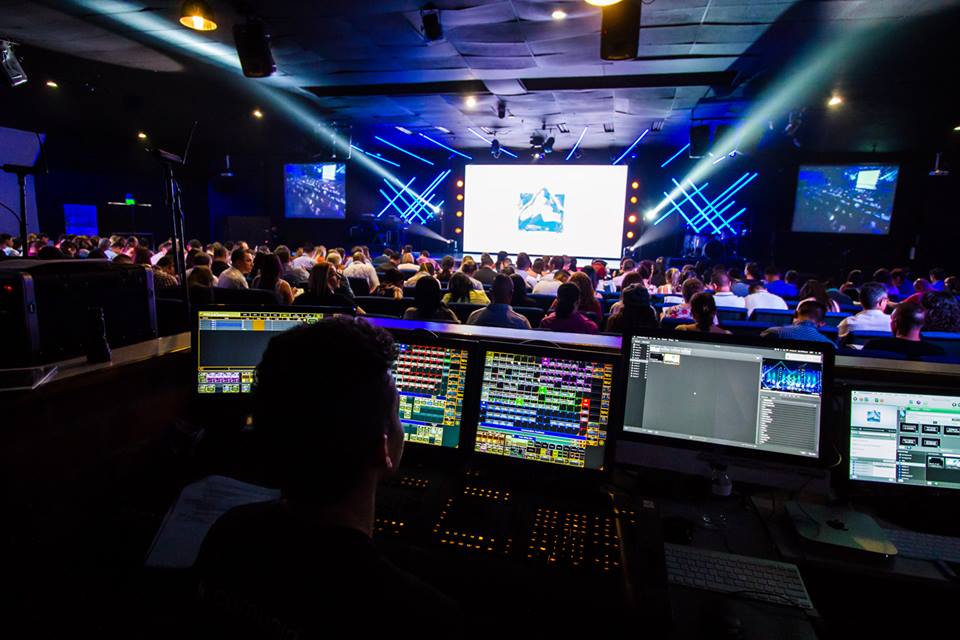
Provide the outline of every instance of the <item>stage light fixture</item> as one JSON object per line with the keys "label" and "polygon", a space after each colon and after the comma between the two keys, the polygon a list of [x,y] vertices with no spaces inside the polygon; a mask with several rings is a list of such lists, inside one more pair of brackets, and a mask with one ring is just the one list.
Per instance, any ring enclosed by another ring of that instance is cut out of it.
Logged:
{"label": "stage light fixture", "polygon": [[960,125],[954,127],[953,131],[958,132],[960,132]]}
{"label": "stage light fixture", "polygon": [[412,131],[404,127],[400,126],[395,126],[395,128],[399,131],[408,135],[412,135]]}
{"label": "stage light fixture", "polygon": [[458,188],[462,188],[464,185],[464,181],[461,179],[456,181],[456,185]]}
{"label": "stage light fixture", "polygon": [[828,106],[834,108],[841,106],[843,103],[843,98],[838,94],[833,94],[830,98],[827,103]]}
{"label": "stage light fixture", "polygon": [[463,201],[464,197],[463,194],[459,194],[459,192],[456,197],[457,200],[459,201]]}
{"label": "stage light fixture", "polygon": [[428,42],[437,41],[443,39],[443,30],[440,17],[440,11],[432,4],[427,4],[420,10],[421,22],[421,32],[424,38]]}
{"label": "stage light fixture", "polygon": [[59,88],[59,87],[58,83],[52,80],[48,80],[45,84],[46,84],[46,86],[50,88],[55,89]]}
{"label": "stage light fixture", "polygon": [[462,233],[462,228],[458,227],[453,231],[458,235]]}
{"label": "stage light fixture", "polygon": [[499,159],[501,155],[501,151],[502,151],[500,143],[497,139],[493,139],[491,143],[491,154],[494,158]]}
{"label": "stage light fixture", "polygon": [[555,20],[562,20],[567,17],[567,13],[561,9],[557,9],[552,12],[551,17]]}
{"label": "stage light fixture", "polygon": [[463,216],[463,212],[462,210],[458,210],[455,215],[457,216],[455,217],[462,218]]}
{"label": "stage light fixture", "polygon": [[610,4],[602,8],[601,15],[600,57],[604,60],[631,60],[637,58],[639,50],[642,4],[641,0],[627,0],[626,2]]}
{"label": "stage light fixture", "polygon": [[637,204],[638,200],[637,196],[631,196],[630,201],[631,204]]}
{"label": "stage light fixture", "polygon": [[257,119],[261,119],[264,117],[264,113],[258,108],[255,108],[252,112],[252,116]]}
{"label": "stage light fixture", "polygon": [[547,138],[543,145],[543,153],[548,154],[553,152],[553,147],[555,143],[555,138],[551,136],[551,137]]}
{"label": "stage light fixture", "polygon": [[145,140],[147,139],[147,135],[146,133],[141,131],[142,132],[138,132],[137,137],[137,138],[141,140]]}
{"label": "stage light fixture", "polygon": [[472,109],[476,107],[477,101],[476,97],[471,95],[465,98],[464,103],[467,108]]}
{"label": "stage light fixture", "polygon": [[274,74],[277,68],[271,51],[270,38],[263,23],[258,20],[249,20],[245,23],[236,24],[233,30],[236,47],[242,70],[244,76],[254,78],[268,77]]}
{"label": "stage light fixture", "polygon": [[657,214],[655,210],[648,210],[645,214],[644,216],[646,220],[653,220],[656,216]]}
{"label": "stage light fixture", "polygon": [[638,219],[636,215],[634,214],[630,214],[627,219],[630,224],[634,224],[636,223]]}
{"label": "stage light fixture", "polygon": [[628,231],[626,234],[627,239],[632,239],[635,237],[635,233],[632,231]]}
{"label": "stage light fixture", "polygon": [[611,6],[617,4],[623,0],[585,0],[586,3],[597,7],[602,7]]}
{"label": "stage light fixture", "polygon": [[497,114],[499,119],[504,119],[506,116],[506,103],[500,99],[497,106]]}
{"label": "stage light fixture", "polygon": [[633,181],[631,184],[631,188],[635,190],[637,190],[639,187],[639,182],[637,181]]}
{"label": "stage light fixture", "polygon": [[186,0],[181,7],[181,11],[179,20],[180,24],[190,29],[198,31],[212,31],[218,28],[213,11],[207,4],[201,0]]}
{"label": "stage light fixture", "polygon": [[28,78],[17,57],[13,48],[15,43],[0,39],[0,73],[5,76],[10,86],[13,87],[26,83]]}

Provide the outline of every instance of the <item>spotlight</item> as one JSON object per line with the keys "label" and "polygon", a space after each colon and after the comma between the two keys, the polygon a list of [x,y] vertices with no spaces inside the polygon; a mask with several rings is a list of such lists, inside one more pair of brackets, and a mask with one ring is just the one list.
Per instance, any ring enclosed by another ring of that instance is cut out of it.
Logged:
{"label": "spotlight", "polygon": [[626,234],[627,239],[632,239],[635,237],[635,233],[632,231],[628,231]]}
{"label": "spotlight", "polygon": [[46,86],[53,89],[57,89],[59,87],[58,83],[52,80],[48,80],[45,84],[46,84]]}
{"label": "spotlight", "polygon": [[256,78],[268,77],[276,72],[276,66],[270,47],[270,39],[262,22],[255,20],[251,20],[243,24],[234,25],[234,37],[238,55],[244,76]]}
{"label": "spotlight", "polygon": [[648,210],[645,214],[644,216],[646,220],[653,220],[656,216],[657,214],[655,210]]}
{"label": "spotlight", "polygon": [[835,108],[843,104],[843,98],[838,94],[833,94],[827,103],[827,106]]}
{"label": "spotlight", "polygon": [[458,188],[462,188],[464,186],[464,182],[461,178],[461,180],[457,180],[456,185]]}
{"label": "spotlight", "polygon": [[477,106],[477,101],[476,97],[471,95],[466,97],[464,103],[467,108],[472,109]]}
{"label": "spotlight", "polygon": [[587,4],[599,7],[611,6],[619,3],[622,0],[585,0]]}
{"label": "spotlight", "polygon": [[15,54],[13,49],[14,43],[0,39],[0,72],[5,76],[11,87],[14,87],[27,82],[28,78]]}
{"label": "spotlight", "polygon": [[601,11],[600,57],[604,60],[628,60],[635,59],[638,54],[641,24],[641,15],[642,5],[641,0],[630,0],[622,3],[605,2],[606,6]]}
{"label": "spotlight", "polygon": [[953,131],[956,132],[960,132],[960,125],[954,127]]}
{"label": "spotlight", "polygon": [[638,200],[637,196],[632,196],[630,199],[631,204],[637,204]]}
{"label": "spotlight", "polygon": [[462,210],[458,210],[455,215],[457,216],[455,217],[462,218],[463,216],[463,212]]}
{"label": "spotlight", "polygon": [[443,31],[440,19],[440,12],[433,4],[427,4],[420,10],[421,20],[421,32],[425,40],[429,42],[440,40],[443,38]]}
{"label": "spotlight", "polygon": [[501,100],[502,101],[498,101],[497,110],[497,114],[499,119],[504,119],[506,115],[506,106],[505,102]]}
{"label": "spotlight", "polygon": [[634,214],[632,214],[628,216],[628,222],[631,224],[635,224],[637,221],[637,216]]}
{"label": "spotlight", "polygon": [[253,117],[257,119],[262,119],[264,116],[263,112],[258,108],[257,108],[252,111],[252,113]]}
{"label": "spotlight", "polygon": [[453,231],[458,235],[462,233],[462,228],[458,227]]}
{"label": "spotlight", "polygon": [[560,9],[552,11],[551,17],[555,20],[564,20],[567,16],[566,12]]}
{"label": "spotlight", "polygon": [[138,139],[142,140],[146,140],[148,136],[147,135],[146,133],[141,131],[142,132],[138,132],[137,137]]}
{"label": "spotlight", "polygon": [[181,7],[181,14],[179,20],[180,24],[190,29],[198,31],[209,31],[216,30],[218,26],[216,22],[212,9],[206,3],[201,0],[186,0]]}
{"label": "spotlight", "polygon": [[544,142],[543,147],[543,153],[548,154],[553,152],[553,147],[555,143],[555,139],[551,136]]}
{"label": "spotlight", "polygon": [[494,158],[499,159],[501,155],[501,145],[497,139],[493,139],[491,146],[491,154]]}
{"label": "spotlight", "polygon": [[463,194],[459,194],[459,192],[456,197],[457,200],[459,201],[463,201],[464,197]]}
{"label": "spotlight", "polygon": [[631,188],[635,190],[639,188],[639,182],[637,181],[633,181],[631,184]]}

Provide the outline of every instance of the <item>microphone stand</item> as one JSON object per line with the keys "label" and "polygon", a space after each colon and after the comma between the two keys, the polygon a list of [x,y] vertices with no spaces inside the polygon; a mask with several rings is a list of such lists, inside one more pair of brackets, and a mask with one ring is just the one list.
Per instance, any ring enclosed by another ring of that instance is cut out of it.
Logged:
{"label": "microphone stand", "polygon": [[13,174],[17,176],[19,191],[19,206],[20,212],[18,221],[20,231],[21,255],[26,258],[27,252],[27,223],[26,200],[26,184],[25,180],[27,175],[36,175],[37,171],[36,167],[29,167],[21,165],[7,164],[3,164],[0,168],[4,172]]}

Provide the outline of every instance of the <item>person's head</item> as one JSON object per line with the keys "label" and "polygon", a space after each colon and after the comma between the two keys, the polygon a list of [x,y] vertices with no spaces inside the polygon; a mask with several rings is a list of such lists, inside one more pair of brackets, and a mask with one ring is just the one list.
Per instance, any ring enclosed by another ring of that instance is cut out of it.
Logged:
{"label": "person's head", "polygon": [[455,265],[455,260],[451,255],[446,255],[441,259],[440,266],[442,271],[446,272],[450,272],[454,269]]}
{"label": "person's head", "polygon": [[894,336],[913,341],[919,341],[921,338],[921,331],[923,330],[925,321],[925,311],[921,305],[911,302],[906,302],[898,305],[892,313],[891,322],[891,328]]}
{"label": "person's head", "polygon": [[352,256],[353,263],[361,264],[365,262],[365,257],[362,251],[355,251]]}
{"label": "person's head", "polygon": [[570,282],[566,282],[559,287],[557,291],[557,298],[556,315],[561,318],[568,318],[578,310],[580,301],[581,293],[577,285]]}
{"label": "person's head", "polygon": [[789,284],[796,285],[799,280],[799,273],[794,270],[788,270],[784,275],[784,281]]}
{"label": "person's head", "polygon": [[189,248],[202,251],[203,250],[203,246],[202,242],[198,239],[194,238],[189,241],[188,244]]}
{"label": "person's head", "polygon": [[[133,264],[133,259],[129,255],[121,253],[121,254],[116,255],[112,262],[118,264]],[[52,259],[62,257],[62,254],[59,254],[59,250],[57,250],[59,255]],[[37,257],[43,258],[39,253]]]}
{"label": "person's head", "polygon": [[335,269],[339,270],[341,266],[342,262],[342,258],[340,254],[336,251],[330,251],[326,254],[325,259],[327,263],[332,265]]}
{"label": "person's head", "polygon": [[640,274],[635,271],[631,271],[626,274],[623,279],[621,285],[621,298],[624,291],[629,287],[636,284],[642,284],[643,280]]}
{"label": "person's head", "polygon": [[318,263],[311,271],[308,283],[308,289],[312,295],[322,296],[334,292],[339,286],[340,282],[339,275],[334,267],[328,262]]}
{"label": "person's head", "polygon": [[414,264],[415,262],[414,258],[412,254],[408,252],[409,253],[403,253],[401,257],[401,264]]}
{"label": "person's head", "polygon": [[755,262],[750,262],[745,265],[744,273],[745,272],[746,279],[751,280],[762,280],[763,274],[759,264]]}
{"label": "person's head", "polygon": [[880,283],[872,282],[867,282],[860,289],[860,298],[861,304],[864,310],[881,310],[885,309],[888,298],[886,287]]}
{"label": "person's head", "polygon": [[679,269],[675,268],[669,268],[665,273],[665,284],[669,285],[674,292],[677,288],[679,286],[681,273]]}
{"label": "person's head", "polygon": [[543,273],[545,266],[544,260],[541,258],[536,258],[533,262],[530,270],[539,275]]}
{"label": "person's head", "polygon": [[528,254],[524,252],[520,252],[517,256],[516,263],[516,269],[519,271],[525,271],[531,268],[531,264],[532,264]]}
{"label": "person's head", "polygon": [[233,251],[231,255],[231,266],[245,275],[250,273],[253,268],[253,258],[249,252],[249,251],[241,247]]}
{"label": "person's head", "polygon": [[569,281],[577,286],[581,293],[580,300],[580,306],[584,307],[591,304],[595,299],[596,293],[592,281],[586,273],[577,271],[571,275]]}
{"label": "person's head", "polygon": [[65,240],[60,243],[60,249],[63,254],[65,258],[73,258],[77,256],[78,250],[77,245],[71,240]]}
{"label": "person's head", "polygon": [[509,276],[513,285],[513,289],[511,301],[511,305],[516,306],[525,306],[527,289],[527,284],[523,276],[517,273],[515,273]]}
{"label": "person's head", "polygon": [[946,271],[942,268],[937,267],[930,270],[929,274],[931,283],[936,283],[942,281],[946,278]]}
{"label": "person's head", "polygon": [[466,273],[458,272],[453,274],[449,282],[449,289],[450,299],[454,302],[469,302],[470,298],[470,294],[473,289],[473,283]]}
{"label": "person's head", "polygon": [[699,331],[709,331],[713,324],[716,316],[716,304],[712,294],[704,291],[701,291],[693,296],[690,302],[691,310],[691,314]]}
{"label": "person's head", "polygon": [[493,258],[487,253],[482,253],[480,260],[480,264],[481,268],[493,268],[494,264]]}
{"label": "person's head", "polygon": [[176,275],[176,265],[174,259],[171,255],[165,255],[156,262],[156,269],[161,270],[171,275]]}
{"label": "person's head", "polygon": [[187,284],[191,287],[213,287],[216,283],[216,279],[211,270],[208,266],[196,266],[187,277]]}
{"label": "person's head", "polygon": [[381,278],[381,282],[384,284],[395,287],[402,287],[405,280],[403,275],[397,268],[388,268]]}
{"label": "person's head", "polygon": [[140,265],[151,265],[151,254],[150,250],[145,247],[138,247],[134,253],[134,263]]}
{"label": "person's head", "polygon": [[514,293],[514,285],[510,276],[503,274],[498,274],[494,280],[491,289],[491,299],[494,304],[510,304]]}
{"label": "person's head", "polygon": [[277,247],[274,253],[280,261],[282,266],[286,267],[290,263],[291,259],[291,253],[288,247],[282,245]]}
{"label": "person's head", "polygon": [[804,284],[799,293],[799,298],[801,299],[812,298],[826,305],[829,305],[831,300],[823,284],[815,279],[809,279]]}
{"label": "person's head", "polygon": [[405,244],[402,248],[402,252],[405,253],[412,253],[413,251],[413,246],[410,244]]}
{"label": "person's head", "polygon": [[[356,499],[358,491],[373,500],[377,479],[397,469],[403,450],[403,431],[399,422],[398,397],[390,369],[395,359],[395,347],[390,334],[369,324],[364,320],[339,317],[298,327],[274,337],[269,343],[257,368],[253,397],[253,412],[258,443],[270,480],[280,488],[288,500],[330,504],[346,499]],[[309,398],[323,408],[325,427],[306,429],[284,411],[292,398]],[[305,361],[349,362],[351,376],[290,376],[290,370]],[[323,464],[317,464],[318,453],[323,453]]]}
{"label": "person's head", "polygon": [[570,272],[562,269],[554,272],[554,280],[564,283],[568,282],[571,276]]}
{"label": "person's head", "polygon": [[956,295],[960,295],[960,279],[956,276],[948,276],[944,281],[944,290],[954,293]]}
{"label": "person's head", "polygon": [[210,266],[211,262],[211,258],[208,254],[204,253],[200,253],[195,255],[193,262],[194,268],[201,266]]}
{"label": "person's head", "polygon": [[810,322],[818,327],[823,325],[827,310],[826,305],[819,301],[814,299],[805,300],[799,304],[794,314],[794,322]]}
{"label": "person's head", "polygon": [[429,251],[427,250],[421,250],[420,253],[420,258],[428,259],[431,257]]}
{"label": "person's head", "polygon": [[475,273],[477,269],[477,265],[473,258],[469,256],[465,256],[461,263],[461,270],[465,275],[471,276]]}
{"label": "person's head", "polygon": [[908,279],[908,274],[906,270],[902,268],[895,268],[890,272],[893,285],[899,287],[903,285]]}
{"label": "person's head", "polygon": [[[36,253],[37,258],[43,260],[55,260],[62,259],[66,257],[60,249],[51,245],[44,245]],[[132,261],[129,256],[125,256],[130,264]]]}
{"label": "person's head", "polygon": [[433,262],[428,262],[421,263],[419,271],[426,274],[430,276],[434,276],[436,270]]}
{"label": "person's head", "polygon": [[853,269],[848,273],[846,282],[851,285],[858,288],[863,284],[864,278],[862,270],[858,269]]}
{"label": "person's head", "polygon": [[0,249],[9,248],[14,248],[13,236],[8,233],[0,233]]}
{"label": "person's head", "polygon": [[279,259],[276,255],[272,254],[261,254],[262,258],[259,265],[260,269],[259,274],[258,288],[270,290],[274,290],[282,274],[282,267]]}
{"label": "person's head", "polygon": [[925,329],[931,332],[960,332],[960,306],[955,295],[951,292],[943,291],[927,291],[921,298],[922,305],[926,312]]}
{"label": "person's head", "polygon": [[711,283],[715,291],[720,292],[730,292],[731,282],[729,277],[725,271],[715,271],[712,276]]}
{"label": "person's head", "polygon": [[550,263],[551,270],[555,272],[564,269],[565,264],[562,256],[555,256],[551,258]]}
{"label": "person's head", "polygon": [[889,270],[882,268],[876,270],[873,274],[872,281],[882,284],[889,287],[893,284],[891,273]]}
{"label": "person's head", "polygon": [[917,278],[913,283],[913,288],[916,293],[923,293],[931,289],[931,285],[929,281],[923,278]]}
{"label": "person's head", "polygon": [[772,282],[780,280],[780,270],[776,266],[772,265],[768,265],[764,271],[765,280],[768,282]]}
{"label": "person's head", "polygon": [[625,273],[633,271],[636,269],[636,264],[634,260],[630,258],[627,258],[621,261],[621,272]]}
{"label": "person's head", "polygon": [[418,314],[422,317],[427,318],[431,317],[442,304],[442,294],[439,283],[436,279],[424,277],[417,280],[415,285],[414,296],[416,306]]}
{"label": "person's head", "polygon": [[214,261],[226,262],[227,257],[228,253],[226,246],[219,243],[214,243],[212,251]]}
{"label": "person's head", "polygon": [[691,303],[694,296],[704,291],[704,283],[695,277],[688,277],[683,283],[681,289],[681,293],[686,304],[687,303]]}
{"label": "person's head", "polygon": [[757,280],[751,283],[748,290],[750,294],[758,293],[766,291],[766,287],[763,281]]}

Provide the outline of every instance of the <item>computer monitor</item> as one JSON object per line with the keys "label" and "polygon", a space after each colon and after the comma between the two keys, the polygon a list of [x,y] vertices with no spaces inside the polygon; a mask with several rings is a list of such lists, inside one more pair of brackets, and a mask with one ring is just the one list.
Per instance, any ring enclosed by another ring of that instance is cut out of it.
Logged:
{"label": "computer monitor", "polygon": [[400,420],[403,428],[405,441],[415,443],[452,448],[459,448],[464,412],[464,401],[468,370],[471,364],[470,345],[462,342],[418,339],[400,335],[396,338],[397,358],[393,367],[393,375],[400,399]]}
{"label": "computer monitor", "polygon": [[902,388],[895,391],[855,388],[850,391],[848,478],[854,482],[893,484],[931,489],[960,489],[960,393],[942,394],[911,392]]}
{"label": "computer monitor", "polygon": [[318,312],[288,308],[284,310],[197,309],[196,332],[194,348],[197,359],[197,391],[201,394],[246,394],[251,392],[255,371],[269,342],[274,336],[299,325],[318,322],[328,314]]}
{"label": "computer monitor", "polygon": [[573,350],[506,345],[486,347],[483,353],[479,419],[474,451],[485,454],[547,463],[583,469],[603,470],[614,401],[614,380],[617,358],[613,355]]}
{"label": "computer monitor", "polygon": [[627,369],[623,437],[633,436],[666,444],[737,456],[758,457],[813,464],[820,460],[821,438],[827,405],[824,400],[832,376],[833,354],[829,345],[697,333],[651,331],[643,334],[624,336],[623,347]]}

